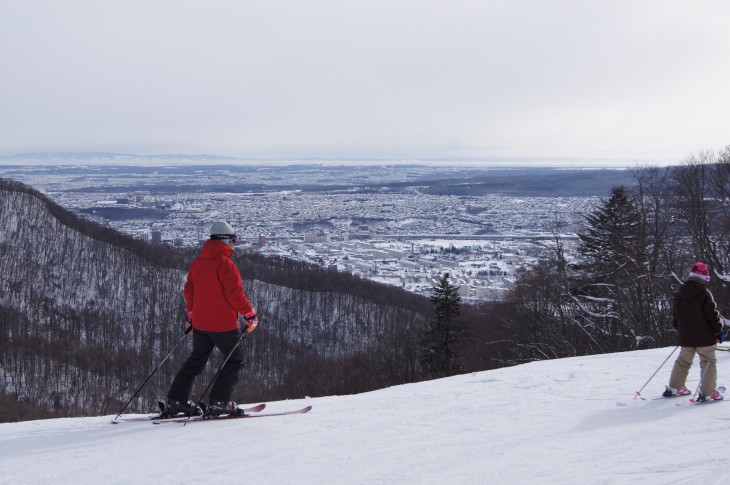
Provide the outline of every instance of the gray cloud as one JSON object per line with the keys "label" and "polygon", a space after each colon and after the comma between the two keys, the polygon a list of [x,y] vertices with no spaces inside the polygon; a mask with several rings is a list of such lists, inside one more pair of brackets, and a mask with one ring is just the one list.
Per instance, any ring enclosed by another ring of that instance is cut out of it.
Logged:
{"label": "gray cloud", "polygon": [[722,1],[557,1],[377,0],[345,2],[334,0],[211,1],[151,0],[106,1],[0,0],[0,152],[109,150],[142,153],[183,152],[243,156],[319,156],[545,158],[606,158],[673,161],[701,149],[718,149],[729,143],[724,119],[730,105],[728,90],[730,43],[730,4]]}

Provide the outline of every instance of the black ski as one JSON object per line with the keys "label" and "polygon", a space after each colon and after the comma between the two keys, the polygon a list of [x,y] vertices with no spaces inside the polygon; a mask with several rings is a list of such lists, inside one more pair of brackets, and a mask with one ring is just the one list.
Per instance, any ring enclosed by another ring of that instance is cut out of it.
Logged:
{"label": "black ski", "polygon": [[199,422],[205,422],[218,421],[235,419],[257,418],[303,414],[312,410],[312,406],[307,406],[303,408],[291,411],[270,413],[235,415],[205,416],[179,417],[168,419],[153,420],[153,424],[176,423]]}
{"label": "black ski", "polygon": [[[120,421],[131,422],[148,421],[161,422],[168,421],[175,422],[175,420],[187,420],[186,415],[178,415],[164,418],[159,414],[154,414],[156,415],[137,417],[121,418],[115,421],[113,419],[112,423],[116,424]],[[253,406],[244,408],[238,407],[245,413],[253,413],[262,411],[266,406],[266,404],[260,404]],[[202,416],[193,416],[193,418],[199,418]]]}

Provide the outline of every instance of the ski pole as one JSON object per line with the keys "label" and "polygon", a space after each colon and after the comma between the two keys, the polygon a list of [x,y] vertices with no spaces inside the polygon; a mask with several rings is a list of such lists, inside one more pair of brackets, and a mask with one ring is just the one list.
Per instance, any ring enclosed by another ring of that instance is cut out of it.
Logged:
{"label": "ski pole", "polygon": [[[710,363],[709,358],[704,369],[702,370],[700,380],[694,393],[692,399],[691,397],[690,401],[693,404],[697,402],[698,395],[705,376],[710,366]],[[701,355],[700,357],[700,365],[702,360]]]}
{"label": "ski pole", "polygon": [[[233,347],[217,370],[213,378],[201,394],[196,404],[196,409],[200,408],[205,395],[212,386],[213,386],[222,370],[232,355],[234,351],[238,348],[245,337],[247,333],[245,329],[241,329],[241,334]],[[184,424],[185,426],[192,416],[194,411],[193,411],[188,414]]]}
{"label": "ski pole", "polygon": [[669,359],[679,347],[679,345],[677,345],[662,363],[651,376],[641,388],[639,391],[636,391],[636,397],[643,399],[641,400],[645,400],[646,399],[641,396],[641,392],[656,375],[659,371],[666,363]]}
{"label": "ski pole", "polygon": [[144,387],[147,383],[165,362],[172,354],[184,339],[187,334],[192,330],[192,326],[188,326],[185,331],[183,335],[173,347],[170,351],[163,359],[155,368],[142,384],[136,391],[123,407],[118,414],[112,421],[112,422],[116,424],[116,420],[121,416],[124,411],[131,402],[139,393]]}

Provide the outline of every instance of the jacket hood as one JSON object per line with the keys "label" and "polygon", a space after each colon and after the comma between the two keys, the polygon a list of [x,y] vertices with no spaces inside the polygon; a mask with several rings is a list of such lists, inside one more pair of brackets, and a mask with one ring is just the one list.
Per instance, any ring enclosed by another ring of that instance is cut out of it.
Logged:
{"label": "jacket hood", "polygon": [[225,241],[219,240],[207,240],[204,244],[201,252],[201,256],[205,258],[213,258],[223,256],[230,257],[234,250]]}
{"label": "jacket hood", "polygon": [[691,300],[706,294],[706,290],[705,287],[702,283],[694,281],[687,281],[679,287],[678,292],[678,296],[684,300]]}

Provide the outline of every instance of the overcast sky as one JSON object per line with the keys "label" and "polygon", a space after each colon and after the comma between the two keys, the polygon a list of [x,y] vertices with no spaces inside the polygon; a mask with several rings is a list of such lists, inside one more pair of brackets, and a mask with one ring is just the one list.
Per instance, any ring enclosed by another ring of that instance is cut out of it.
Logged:
{"label": "overcast sky", "polygon": [[723,0],[473,0],[0,0],[0,155],[45,151],[110,151],[130,153],[203,153],[243,157],[334,157],[630,160],[675,162],[701,150],[718,151],[730,143],[730,2]]}

